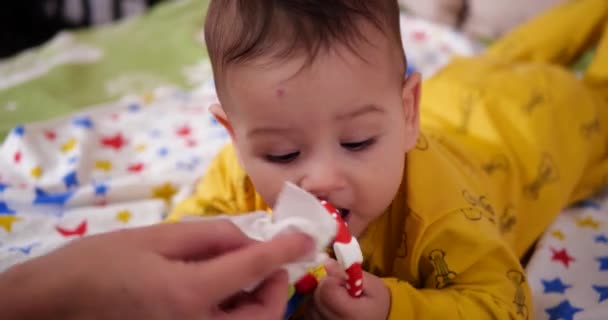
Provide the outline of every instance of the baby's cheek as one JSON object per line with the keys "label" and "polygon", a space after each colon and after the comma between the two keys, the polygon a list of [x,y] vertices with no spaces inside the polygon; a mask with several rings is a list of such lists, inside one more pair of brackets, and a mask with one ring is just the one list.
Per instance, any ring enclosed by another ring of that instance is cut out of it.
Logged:
{"label": "baby's cheek", "polygon": [[378,171],[368,183],[368,197],[373,197],[368,200],[374,204],[373,211],[378,214],[381,214],[392,201],[396,195],[402,182],[403,172],[403,164],[393,161],[389,162],[385,162],[384,168]]}
{"label": "baby's cheek", "polygon": [[289,180],[288,179],[275,172],[266,170],[264,171],[258,171],[257,174],[250,174],[251,178],[256,190],[264,200],[269,207],[274,207],[276,200],[284,185],[284,182]]}

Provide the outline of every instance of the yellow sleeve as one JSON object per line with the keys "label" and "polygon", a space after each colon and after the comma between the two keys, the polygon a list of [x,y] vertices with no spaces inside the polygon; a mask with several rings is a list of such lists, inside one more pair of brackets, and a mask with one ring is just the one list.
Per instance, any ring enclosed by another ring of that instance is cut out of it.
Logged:
{"label": "yellow sleeve", "polygon": [[418,288],[407,282],[393,278],[382,278],[391,293],[391,307],[389,320],[415,319],[528,319],[531,312],[530,293],[521,264],[499,235],[494,224],[484,218],[474,221],[467,219],[462,211],[458,210],[431,224],[418,238],[414,247],[420,247],[419,252],[414,252],[415,260],[409,260],[414,267],[413,272],[419,276]]}
{"label": "yellow sleeve", "polygon": [[172,210],[167,219],[168,222],[176,222],[185,216],[211,216],[221,214],[236,214],[250,212],[258,210],[268,210],[260,196],[256,193],[251,182],[239,162],[232,144],[227,144],[211,163],[206,174],[198,182],[196,188],[195,193],[180,203]]}

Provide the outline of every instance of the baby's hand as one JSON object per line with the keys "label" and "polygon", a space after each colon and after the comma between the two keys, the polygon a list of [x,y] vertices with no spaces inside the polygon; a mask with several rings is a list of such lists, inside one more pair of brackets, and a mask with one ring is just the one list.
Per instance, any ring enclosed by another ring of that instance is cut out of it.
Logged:
{"label": "baby's hand", "polygon": [[350,296],[345,287],[347,275],[334,260],[326,265],[327,275],[320,283],[314,294],[314,306],[312,312],[312,319],[346,319],[350,320],[363,319],[374,319],[385,320],[388,316],[391,302],[389,290],[380,279],[374,275],[364,272],[363,277],[364,290],[362,296],[358,298]]}

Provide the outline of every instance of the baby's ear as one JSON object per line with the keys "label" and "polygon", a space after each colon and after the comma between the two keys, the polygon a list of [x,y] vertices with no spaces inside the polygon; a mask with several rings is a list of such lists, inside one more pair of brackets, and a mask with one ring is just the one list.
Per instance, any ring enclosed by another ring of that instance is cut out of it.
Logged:
{"label": "baby's ear", "polygon": [[234,145],[237,158],[241,167],[244,168],[243,163],[236,140],[234,130],[230,122],[229,121],[226,113],[222,107],[218,102],[217,104],[212,104],[208,109],[221,125],[223,125],[229,134]]}
{"label": "baby's ear", "polygon": [[417,71],[411,74],[404,80],[402,92],[402,99],[404,114],[406,129],[406,150],[409,150],[415,146],[419,134],[420,120],[419,112],[421,95],[421,75]]}
{"label": "baby's ear", "polygon": [[211,113],[216,119],[228,132],[232,140],[234,141],[235,139],[234,131],[232,126],[229,121],[227,116],[221,105],[222,104],[217,103],[212,105],[208,108]]}

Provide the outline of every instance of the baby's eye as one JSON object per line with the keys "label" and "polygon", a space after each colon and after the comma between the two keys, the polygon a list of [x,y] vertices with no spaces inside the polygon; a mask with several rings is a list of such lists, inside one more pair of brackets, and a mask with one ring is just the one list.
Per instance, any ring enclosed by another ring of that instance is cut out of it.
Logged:
{"label": "baby's eye", "polygon": [[283,164],[292,162],[293,161],[300,155],[300,151],[295,151],[297,152],[293,152],[285,154],[277,155],[273,155],[269,154],[265,156],[265,159],[270,162],[275,163],[279,163]]}
{"label": "baby's eye", "polygon": [[346,149],[350,151],[361,151],[367,148],[375,143],[377,141],[373,138],[362,141],[356,142],[342,143],[341,146]]}

